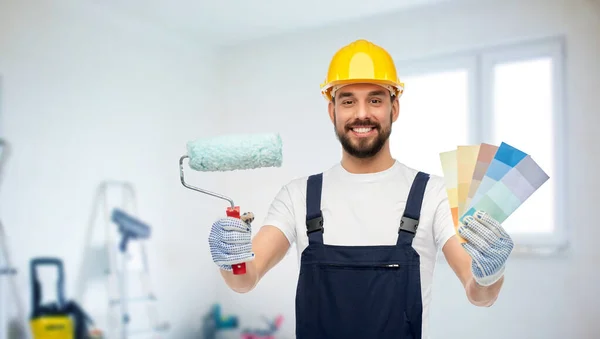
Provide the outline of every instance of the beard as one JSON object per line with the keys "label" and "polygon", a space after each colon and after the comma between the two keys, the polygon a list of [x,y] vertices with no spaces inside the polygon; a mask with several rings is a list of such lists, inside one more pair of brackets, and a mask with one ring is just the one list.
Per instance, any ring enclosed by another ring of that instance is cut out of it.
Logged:
{"label": "beard", "polygon": [[[344,125],[342,131],[339,131],[334,124],[334,128],[337,138],[340,142],[344,150],[350,155],[360,159],[364,159],[372,157],[378,154],[390,137],[391,133],[392,112],[390,112],[390,122],[387,128],[382,128],[380,124],[369,119],[357,120],[348,123]],[[359,138],[355,143],[350,136],[353,127],[359,127],[361,126],[368,126],[373,128],[377,132],[375,138]],[[334,111],[334,119],[337,119]]]}

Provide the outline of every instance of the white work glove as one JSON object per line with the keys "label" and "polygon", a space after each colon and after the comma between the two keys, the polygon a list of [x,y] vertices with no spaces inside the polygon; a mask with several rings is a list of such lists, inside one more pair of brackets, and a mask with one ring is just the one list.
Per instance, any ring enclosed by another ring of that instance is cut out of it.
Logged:
{"label": "white work glove", "polygon": [[500,223],[483,211],[477,211],[471,216],[465,217],[463,222],[457,231],[467,242],[462,245],[472,258],[472,272],[477,283],[482,286],[488,286],[493,284],[499,280],[504,274],[506,262],[513,249],[514,244],[511,238],[502,227]]}
{"label": "white work glove", "polygon": [[223,270],[232,271],[232,265],[252,261],[254,258],[254,253],[252,252],[251,231],[251,227],[250,223],[253,217],[244,222],[244,218],[240,219],[231,217],[224,217],[214,222],[212,226],[208,240],[212,258],[215,263]]}

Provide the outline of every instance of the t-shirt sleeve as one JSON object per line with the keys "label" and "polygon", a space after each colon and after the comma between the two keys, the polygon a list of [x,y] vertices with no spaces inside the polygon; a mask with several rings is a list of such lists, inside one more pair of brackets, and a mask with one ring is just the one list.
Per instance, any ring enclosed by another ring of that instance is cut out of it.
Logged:
{"label": "t-shirt sleeve", "polygon": [[436,201],[438,201],[433,222],[433,233],[435,242],[438,249],[441,249],[450,238],[456,234],[454,226],[454,222],[449,204],[447,193],[445,187],[442,183],[437,190],[436,195]]}
{"label": "t-shirt sleeve", "polygon": [[270,225],[276,227],[282,231],[292,246],[296,239],[296,226],[292,196],[287,185],[282,187],[272,202],[269,208],[263,224],[266,225]]}

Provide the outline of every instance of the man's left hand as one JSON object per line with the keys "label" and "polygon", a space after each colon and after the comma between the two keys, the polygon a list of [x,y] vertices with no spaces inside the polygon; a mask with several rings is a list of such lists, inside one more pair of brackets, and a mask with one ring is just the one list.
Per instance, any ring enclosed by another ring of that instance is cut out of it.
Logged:
{"label": "man's left hand", "polygon": [[505,264],[514,246],[513,241],[503,228],[499,222],[494,219],[488,214],[482,211],[478,211],[472,216],[466,217],[458,230],[459,233],[467,242],[462,245],[472,258],[472,272],[477,283],[482,286],[489,286],[495,283],[503,276],[505,268]]}

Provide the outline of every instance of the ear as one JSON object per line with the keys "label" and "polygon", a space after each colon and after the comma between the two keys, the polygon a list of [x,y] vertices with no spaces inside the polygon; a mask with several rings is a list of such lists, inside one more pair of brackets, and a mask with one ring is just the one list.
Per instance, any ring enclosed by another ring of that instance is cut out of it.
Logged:
{"label": "ear", "polygon": [[397,97],[396,96],[392,102],[392,122],[396,122],[399,116],[399,98]]}
{"label": "ear", "polygon": [[331,122],[335,125],[335,119],[334,112],[335,106],[333,102],[331,100],[328,105],[328,111]]}

